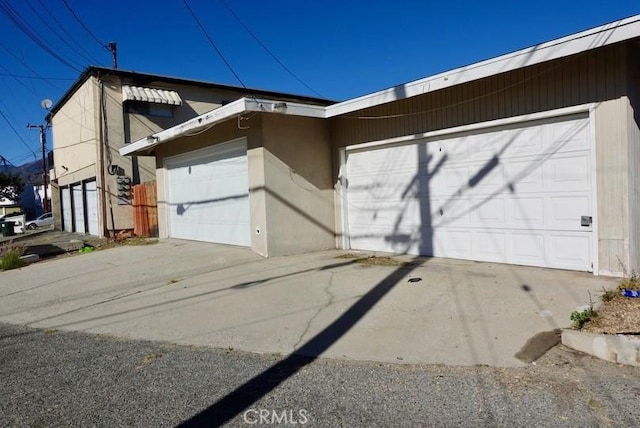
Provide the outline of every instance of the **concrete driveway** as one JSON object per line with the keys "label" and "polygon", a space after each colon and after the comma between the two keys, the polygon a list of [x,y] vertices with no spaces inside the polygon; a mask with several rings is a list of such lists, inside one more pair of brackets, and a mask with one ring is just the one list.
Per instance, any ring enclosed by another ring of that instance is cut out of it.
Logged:
{"label": "concrete driveway", "polygon": [[74,330],[132,338],[245,350],[253,352],[287,354],[295,352],[326,357],[392,362],[464,365],[518,366],[525,364],[513,356],[536,334],[570,325],[569,315],[577,306],[589,303],[589,293],[596,300],[603,287],[614,286],[615,280],[585,273],[441,259],[394,257],[399,261],[414,261],[413,266],[377,266],[342,257],[346,252],[332,251],[269,259],[264,259],[244,248],[175,240],[164,240],[154,245],[120,247],[36,264],[14,271],[0,272],[0,321],[49,329]]}

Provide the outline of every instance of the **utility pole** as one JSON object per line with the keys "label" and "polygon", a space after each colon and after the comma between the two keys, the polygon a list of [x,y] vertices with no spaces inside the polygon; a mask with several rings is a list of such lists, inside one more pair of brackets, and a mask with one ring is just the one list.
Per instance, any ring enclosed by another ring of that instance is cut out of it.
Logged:
{"label": "utility pole", "polygon": [[105,46],[112,54],[113,66],[114,70],[118,68],[117,57],[117,46],[116,42],[112,41]]}
{"label": "utility pole", "polygon": [[48,185],[46,165],[46,133],[45,133],[47,126],[43,125],[35,125],[27,124],[27,128],[38,128],[40,133],[40,137],[42,156],[42,172],[43,194],[43,208],[45,213],[49,212],[49,208],[47,186]]}

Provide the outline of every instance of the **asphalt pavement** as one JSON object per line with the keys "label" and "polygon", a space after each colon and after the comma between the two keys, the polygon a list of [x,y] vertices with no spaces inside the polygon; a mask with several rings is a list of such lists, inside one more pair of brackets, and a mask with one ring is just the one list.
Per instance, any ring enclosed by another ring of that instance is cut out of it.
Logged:
{"label": "asphalt pavement", "polygon": [[640,426],[640,369],[612,364],[579,354],[560,346],[553,349],[534,364],[522,368],[462,367],[382,363],[323,359],[307,359],[245,353],[234,350],[120,339],[111,336],[28,328],[0,323],[0,376],[2,387],[0,398],[0,426],[7,426],[221,426],[263,426],[267,425],[329,427],[414,426]]}

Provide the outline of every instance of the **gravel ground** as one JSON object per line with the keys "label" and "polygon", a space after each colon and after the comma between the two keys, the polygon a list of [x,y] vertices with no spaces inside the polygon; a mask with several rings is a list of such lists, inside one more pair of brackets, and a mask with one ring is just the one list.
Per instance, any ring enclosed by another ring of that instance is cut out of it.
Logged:
{"label": "gravel ground", "polygon": [[136,341],[77,333],[43,330],[0,324],[0,426],[171,426],[179,424],[217,426],[226,421],[231,426],[261,426],[280,423],[325,427],[340,426],[596,426],[640,426],[640,369],[607,363],[560,347],[554,348],[534,365],[519,369],[478,367],[423,366],[319,359],[314,361],[225,350]]}

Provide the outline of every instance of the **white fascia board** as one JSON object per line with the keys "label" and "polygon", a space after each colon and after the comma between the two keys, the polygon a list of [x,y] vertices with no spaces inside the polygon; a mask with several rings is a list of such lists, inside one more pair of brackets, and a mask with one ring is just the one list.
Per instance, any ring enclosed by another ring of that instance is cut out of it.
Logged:
{"label": "white fascia board", "polygon": [[[119,153],[124,156],[131,155],[146,151],[156,146],[199,131],[244,113],[253,111],[287,115],[321,118],[325,118],[325,108],[321,106],[264,99],[250,98],[242,98],[175,126],[151,135],[130,144],[120,149]],[[280,106],[285,111],[277,111]]]}
{"label": "white fascia board", "polygon": [[363,96],[332,105],[326,108],[328,118],[427,93],[524,67],[564,57],[619,42],[640,37],[640,15],[628,18],[528,48],[487,60],[445,72]]}
{"label": "white fascia board", "polygon": [[[251,98],[243,98],[246,100],[247,110],[278,114],[299,116],[319,118],[326,118],[326,108],[323,106],[309,104],[290,102],[283,102],[274,100]],[[285,110],[278,112],[276,107],[279,105],[286,106]]]}

